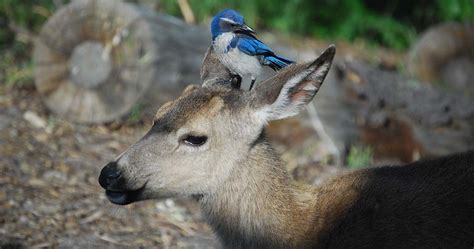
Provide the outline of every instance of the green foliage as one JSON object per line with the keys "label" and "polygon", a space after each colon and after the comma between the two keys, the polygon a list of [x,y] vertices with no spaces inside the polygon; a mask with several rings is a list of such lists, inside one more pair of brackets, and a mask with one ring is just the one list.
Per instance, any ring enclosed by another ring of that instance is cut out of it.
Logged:
{"label": "green foliage", "polygon": [[[26,29],[30,31],[37,32],[41,26],[49,16],[54,6],[53,0],[37,0],[33,1],[27,0],[0,0],[0,26],[2,27],[0,30],[0,49],[11,48],[9,47],[14,41],[14,33],[9,27],[13,24]],[[15,45],[18,50],[24,49],[25,48],[18,45]]]}
{"label": "green foliage", "polygon": [[[425,29],[430,25],[445,21],[468,21],[474,19],[474,7],[473,0],[400,1],[356,0],[233,0],[226,1],[215,0],[189,0],[192,9],[198,20],[202,22],[208,21],[216,13],[225,8],[232,8],[240,11],[245,17],[248,23],[258,29],[272,29],[291,34],[309,35],[316,38],[333,39],[341,39],[350,41],[363,40],[370,44],[375,44],[396,49],[403,49],[408,47],[414,39],[417,33]],[[43,24],[56,8],[55,3],[66,3],[70,0],[0,0],[0,50],[6,49],[25,50],[25,46],[15,41],[15,35],[8,27],[13,23],[34,33],[38,31]],[[177,16],[181,15],[177,0],[160,0],[161,9],[166,12]]]}
{"label": "green foliage", "polygon": [[349,154],[347,158],[347,163],[348,167],[353,169],[362,168],[369,166],[373,156],[373,152],[371,148],[370,147],[366,147],[352,146],[350,149]]}
{"label": "green foliage", "polygon": [[31,61],[27,60],[27,61],[18,62],[14,57],[14,54],[10,53],[5,53],[4,57],[0,58],[0,82],[3,83],[6,88],[32,86],[33,84],[33,67]]}
{"label": "green foliage", "polygon": [[438,17],[442,20],[447,21],[451,20],[462,21],[470,21],[474,20],[474,0],[437,0]]}
{"label": "green foliage", "polygon": [[134,105],[130,111],[127,118],[127,122],[130,124],[136,124],[142,121],[144,109],[145,107],[144,103],[139,102]]}
{"label": "green foliage", "polygon": [[[472,0],[437,0],[436,4],[424,1],[397,1],[383,2],[372,0],[263,0],[256,1],[248,0],[233,0],[224,2],[217,0],[188,0],[198,20],[207,21],[216,13],[225,8],[232,8],[238,10],[245,16],[247,23],[259,29],[264,28],[269,28],[293,34],[309,35],[317,38],[340,39],[351,41],[361,39],[370,44],[375,44],[400,50],[409,47],[416,37],[417,32],[424,30],[428,26],[442,21],[453,20],[470,20],[474,18]],[[166,12],[177,16],[181,14],[176,0],[161,0],[161,7]]]}
{"label": "green foliage", "polygon": [[0,52],[2,55],[0,59],[0,79],[1,89],[31,87],[33,86],[33,68],[30,56],[32,45],[28,39],[19,39],[12,27],[33,33],[38,33],[42,25],[52,13],[55,8],[53,1],[60,3],[62,0],[37,0],[33,1],[27,0],[0,0]]}

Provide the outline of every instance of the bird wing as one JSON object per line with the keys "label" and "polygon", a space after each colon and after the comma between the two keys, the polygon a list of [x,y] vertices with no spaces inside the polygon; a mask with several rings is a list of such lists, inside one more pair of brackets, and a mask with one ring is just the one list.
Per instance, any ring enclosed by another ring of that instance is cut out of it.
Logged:
{"label": "bird wing", "polygon": [[252,36],[237,36],[230,42],[230,47],[236,47],[242,52],[251,56],[256,56],[262,65],[267,65],[276,71],[294,62],[284,57],[275,55],[273,51],[265,44],[256,38]]}
{"label": "bird wing", "polygon": [[[265,44],[259,40],[253,37],[245,36],[241,36],[236,38],[235,40],[236,44],[233,46],[237,46],[238,49],[243,52],[247,54],[252,56],[259,55],[272,55],[274,54],[272,50]],[[232,43],[231,46],[233,45]]]}

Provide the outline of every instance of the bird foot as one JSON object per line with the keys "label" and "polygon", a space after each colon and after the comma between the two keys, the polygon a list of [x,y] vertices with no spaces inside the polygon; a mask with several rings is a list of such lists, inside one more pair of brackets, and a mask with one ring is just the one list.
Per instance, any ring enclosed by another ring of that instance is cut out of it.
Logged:
{"label": "bird foot", "polygon": [[254,84],[256,80],[255,78],[252,78],[249,89],[249,91],[252,89]]}

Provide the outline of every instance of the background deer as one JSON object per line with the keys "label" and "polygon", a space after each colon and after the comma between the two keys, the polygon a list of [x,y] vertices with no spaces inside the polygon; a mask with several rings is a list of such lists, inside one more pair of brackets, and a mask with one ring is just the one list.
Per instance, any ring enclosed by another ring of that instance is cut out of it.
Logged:
{"label": "background deer", "polygon": [[141,200],[165,198],[179,196],[193,196],[200,201],[203,212],[226,248],[472,248],[474,244],[474,153],[470,152],[429,161],[422,161],[399,167],[384,167],[360,170],[337,177],[320,186],[301,185],[292,180],[280,158],[267,141],[264,128],[269,121],[296,115],[315,96],[328,72],[335,53],[335,46],[330,46],[315,62],[292,65],[260,84],[251,91],[244,91],[221,86],[217,84],[212,87],[189,86],[177,100],[165,104],[158,110],[152,127],[146,135],[102,170],[99,181],[110,201],[116,204],[124,205]]}

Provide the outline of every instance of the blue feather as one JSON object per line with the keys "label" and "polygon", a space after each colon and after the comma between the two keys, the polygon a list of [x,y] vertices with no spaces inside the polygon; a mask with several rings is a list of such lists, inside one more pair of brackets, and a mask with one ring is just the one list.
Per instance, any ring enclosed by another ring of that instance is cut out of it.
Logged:
{"label": "blue feather", "polygon": [[273,54],[273,51],[265,44],[259,40],[255,38],[248,36],[237,36],[236,39],[238,39],[237,46],[239,50],[247,54],[252,56],[266,54],[270,53]]}
{"label": "blue feather", "polygon": [[241,51],[252,56],[257,56],[261,64],[269,66],[274,70],[278,70],[294,62],[284,57],[275,55],[275,53],[265,44],[256,38],[251,36],[240,35],[234,38],[229,45],[229,47],[233,48],[237,47]]}
{"label": "blue feather", "polygon": [[284,57],[273,55],[271,56],[265,56],[263,59],[263,64],[266,65],[270,66],[272,69],[277,70],[278,70],[289,65],[290,64],[294,62]]}

